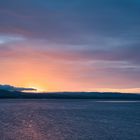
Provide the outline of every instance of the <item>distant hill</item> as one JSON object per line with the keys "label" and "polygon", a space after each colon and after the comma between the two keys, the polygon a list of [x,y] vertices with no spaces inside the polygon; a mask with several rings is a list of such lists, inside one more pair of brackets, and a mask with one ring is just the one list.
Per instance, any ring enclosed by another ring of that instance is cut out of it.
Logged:
{"label": "distant hill", "polygon": [[46,93],[29,93],[13,91],[4,90],[0,90],[0,98],[2,99],[7,98],[11,99],[9,98],[18,99],[102,99],[125,100],[140,100],[140,94],[135,94],[119,93],[108,93],[92,92],[62,92]]}

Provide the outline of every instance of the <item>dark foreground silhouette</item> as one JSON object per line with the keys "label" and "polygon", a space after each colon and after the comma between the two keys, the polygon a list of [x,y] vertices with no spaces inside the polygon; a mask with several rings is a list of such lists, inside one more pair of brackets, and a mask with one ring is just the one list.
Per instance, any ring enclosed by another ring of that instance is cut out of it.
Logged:
{"label": "dark foreground silhouette", "polygon": [[62,92],[46,93],[29,93],[13,91],[1,90],[0,91],[0,98],[12,98],[17,99],[15,98],[24,99],[111,99],[112,101],[112,99],[116,100],[114,99],[125,100],[140,100],[140,94],[132,94],[128,93],[130,94],[124,93],[111,93],[111,92],[109,93],[105,92],[107,93],[93,92]]}

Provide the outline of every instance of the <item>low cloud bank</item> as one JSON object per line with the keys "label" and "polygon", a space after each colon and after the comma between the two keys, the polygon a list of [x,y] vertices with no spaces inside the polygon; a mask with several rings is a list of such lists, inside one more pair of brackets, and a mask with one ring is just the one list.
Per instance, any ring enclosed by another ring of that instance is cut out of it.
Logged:
{"label": "low cloud bank", "polygon": [[16,87],[9,85],[0,85],[0,90],[4,90],[13,91],[36,91],[38,89],[31,88],[17,87]]}

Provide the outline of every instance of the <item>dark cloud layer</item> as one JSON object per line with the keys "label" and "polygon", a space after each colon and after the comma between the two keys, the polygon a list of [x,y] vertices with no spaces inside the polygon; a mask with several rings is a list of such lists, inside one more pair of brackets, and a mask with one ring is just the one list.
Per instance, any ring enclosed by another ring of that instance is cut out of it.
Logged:
{"label": "dark cloud layer", "polygon": [[[98,67],[100,64],[100,70],[104,72],[103,78],[109,72],[112,78],[113,74],[118,75],[124,75],[125,78],[128,77],[134,81],[132,85],[138,85],[140,72],[140,20],[139,16],[140,10],[140,0],[58,0],[1,0],[0,3],[0,59],[4,61],[8,59],[18,58],[32,57],[42,61],[49,59],[59,61],[58,63],[67,63],[72,62],[74,70],[76,64],[83,70],[85,65],[88,65],[89,69],[93,69],[95,66],[94,62],[98,63]],[[80,78],[86,75],[89,80],[95,73],[91,70],[86,73],[78,73]],[[83,67],[81,68],[81,62]],[[23,47],[28,46],[30,47]]]}
{"label": "dark cloud layer", "polygon": [[[21,34],[27,37],[38,39],[43,39],[47,41],[59,43],[67,45],[86,45],[86,47],[89,51],[94,49],[98,51],[102,47],[105,53],[109,46],[109,50],[108,52],[111,56],[111,53],[114,49],[114,42],[117,42],[121,45],[115,45],[120,51],[125,49],[126,53],[126,56],[134,57],[135,53],[135,45],[137,42],[139,48],[140,40],[140,20],[139,16],[140,10],[140,5],[139,1],[135,0],[134,1],[128,0],[120,0],[116,1],[112,0],[100,0],[102,1],[94,0],[95,1],[87,0],[76,0],[66,1],[62,0],[58,2],[57,0],[29,0],[31,1],[26,0],[22,1],[23,0],[0,0],[0,15],[1,19],[0,24],[0,29],[1,33]],[[133,50],[132,56],[128,54],[129,50]],[[125,40],[128,46],[127,46],[121,41]],[[136,56],[139,51],[138,49],[136,52]],[[114,57],[119,54],[115,53]],[[107,39],[109,38],[113,38],[113,40]],[[125,57],[125,53],[121,57]]]}
{"label": "dark cloud layer", "polygon": [[88,42],[85,38],[85,36],[89,37],[93,35],[98,35],[120,37],[129,38],[131,39],[136,38],[136,40],[139,36],[140,26],[139,28],[140,22],[139,16],[140,10],[140,4],[138,0],[120,0],[116,1],[112,0],[100,0],[102,1],[94,0],[95,1],[87,0],[78,0],[64,1],[62,0],[58,2],[57,0],[24,0],[25,1],[19,0],[1,0],[0,2],[1,30],[5,30],[5,32],[13,32],[17,33],[17,32],[21,33],[23,32],[27,35],[31,37],[37,37],[46,38],[53,41],[59,42],[78,43],[82,43],[83,41]]}
{"label": "dark cloud layer", "polygon": [[35,91],[37,89],[30,88],[16,87],[9,85],[0,85],[0,91],[2,88],[2,90],[15,91]]}

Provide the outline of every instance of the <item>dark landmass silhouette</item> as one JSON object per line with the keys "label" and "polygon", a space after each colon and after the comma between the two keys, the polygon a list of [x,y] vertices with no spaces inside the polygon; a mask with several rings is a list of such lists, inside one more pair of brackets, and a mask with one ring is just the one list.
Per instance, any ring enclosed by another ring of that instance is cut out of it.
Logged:
{"label": "dark landmass silhouette", "polygon": [[53,92],[46,93],[48,92],[44,93],[33,93],[33,92],[31,93],[15,91],[11,91],[5,90],[0,89],[0,99],[9,99],[7,98],[12,99],[101,99],[105,100],[103,99],[116,100],[140,100],[140,94],[136,94],[132,93],[134,94],[126,93],[118,93],[104,92],[106,93],[102,92],[103,93],[99,92],[55,92],[51,93]]}

